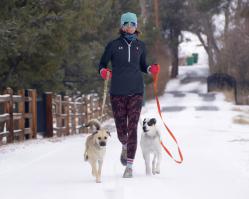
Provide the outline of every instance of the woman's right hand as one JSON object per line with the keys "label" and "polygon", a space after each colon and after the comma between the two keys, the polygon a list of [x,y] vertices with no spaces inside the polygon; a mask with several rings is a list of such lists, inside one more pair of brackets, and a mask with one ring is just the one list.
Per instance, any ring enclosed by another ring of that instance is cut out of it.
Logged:
{"label": "woman's right hand", "polygon": [[[104,68],[100,70],[100,74],[103,79],[106,80],[108,79],[106,78],[111,79],[112,77],[112,71],[108,68]],[[109,78],[107,77],[107,73],[109,73]]]}

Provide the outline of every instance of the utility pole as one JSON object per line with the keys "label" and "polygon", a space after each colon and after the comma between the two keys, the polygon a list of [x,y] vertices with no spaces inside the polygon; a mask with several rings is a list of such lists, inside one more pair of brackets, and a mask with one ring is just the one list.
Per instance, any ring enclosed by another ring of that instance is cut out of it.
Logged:
{"label": "utility pole", "polygon": [[154,9],[155,23],[156,28],[159,28],[159,0],[154,0]]}
{"label": "utility pole", "polygon": [[146,24],[147,20],[147,15],[146,4],[146,0],[139,0],[141,11],[141,16],[143,25],[144,24]]}

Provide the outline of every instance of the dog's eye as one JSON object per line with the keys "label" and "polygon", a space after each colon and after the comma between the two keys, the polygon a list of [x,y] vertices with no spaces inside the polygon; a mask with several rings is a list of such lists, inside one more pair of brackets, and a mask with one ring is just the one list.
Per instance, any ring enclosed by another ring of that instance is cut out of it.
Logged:
{"label": "dog's eye", "polygon": [[153,124],[154,123],[150,121],[149,123],[148,121],[148,126],[152,126]]}
{"label": "dog's eye", "polygon": [[101,137],[98,137],[99,140],[101,140]]}
{"label": "dog's eye", "polygon": [[107,137],[104,137],[104,139],[107,139]]}

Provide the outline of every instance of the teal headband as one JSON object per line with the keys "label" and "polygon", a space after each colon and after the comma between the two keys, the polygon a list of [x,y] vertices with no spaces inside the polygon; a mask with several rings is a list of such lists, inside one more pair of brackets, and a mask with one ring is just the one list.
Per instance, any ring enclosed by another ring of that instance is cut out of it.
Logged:
{"label": "teal headband", "polygon": [[136,24],[137,27],[137,18],[136,14],[129,12],[122,14],[121,17],[121,22],[120,26],[122,27],[125,22],[132,22]]}

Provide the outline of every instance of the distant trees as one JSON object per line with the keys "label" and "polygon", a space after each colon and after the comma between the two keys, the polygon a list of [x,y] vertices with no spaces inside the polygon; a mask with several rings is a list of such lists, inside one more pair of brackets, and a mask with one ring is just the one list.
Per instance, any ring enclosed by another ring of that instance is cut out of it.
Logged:
{"label": "distant trees", "polygon": [[[188,0],[189,17],[192,22],[188,29],[196,33],[200,39],[208,54],[209,58],[210,73],[220,73],[229,75],[235,78],[237,83],[236,90],[236,95],[237,103],[249,103],[248,95],[249,93],[249,58],[248,54],[249,50],[249,10],[249,1],[241,0]],[[206,36],[206,41],[202,36]]]}
{"label": "distant trees", "polygon": [[[173,66],[171,77],[174,77],[178,74],[177,69],[178,64],[177,59],[178,47],[180,40],[181,30],[188,30],[194,32],[198,36],[209,56],[209,64],[211,72],[217,72],[222,71],[234,76],[239,79],[249,79],[248,74],[244,70],[248,71],[245,63],[248,63],[244,54],[247,54],[248,40],[248,18],[249,6],[248,8],[249,1],[241,0],[185,0],[181,1],[175,0],[169,0],[165,1],[160,1],[160,15],[162,23],[162,30],[171,50],[172,58],[172,68]],[[243,67],[237,68],[241,63]],[[242,71],[239,75],[240,68]]]}
{"label": "distant trees", "polygon": [[91,0],[0,0],[0,89],[6,86],[10,86],[15,89],[22,88],[35,88],[40,92],[46,91],[67,92],[98,90],[102,90],[101,81],[97,73],[98,63],[105,46],[109,40],[115,38],[118,34],[120,15],[125,11],[133,11],[139,14],[140,10],[139,3],[133,1]]}
{"label": "distant trees", "polygon": [[54,89],[61,87],[60,83],[63,79],[63,72],[61,69],[61,61],[65,50],[68,44],[66,39],[66,35],[62,30],[66,31],[63,22],[65,19],[61,12],[63,8],[62,5],[43,1],[27,1],[4,0],[0,2],[0,25],[1,29],[0,40],[0,83],[1,87],[7,86],[11,86],[15,88],[26,87],[35,87],[46,90],[46,88],[50,87]]}
{"label": "distant trees", "polygon": [[[188,0],[188,11],[189,15],[188,20],[192,22],[188,28],[192,32],[196,33],[207,52],[209,56],[209,64],[211,73],[221,72],[226,73],[235,77],[239,80],[244,80],[249,79],[248,70],[248,50],[248,36],[249,32],[248,27],[248,19],[249,1],[239,0]],[[206,40],[203,36],[206,36]]]}
{"label": "distant trees", "polygon": [[247,13],[249,9],[249,1],[237,1],[236,3],[232,2],[228,5],[228,9],[226,11],[224,15],[225,19],[225,24],[224,30],[221,35],[217,39],[220,44],[221,42],[220,48],[220,52],[218,62],[216,66],[216,70],[226,73],[233,76],[240,82],[244,82],[249,80],[249,58],[248,54],[249,50],[249,16]]}
{"label": "distant trees", "polygon": [[[137,13],[139,17],[139,28],[144,33],[140,36],[146,42],[148,51],[148,63],[152,63],[158,58],[165,63],[168,59],[166,47],[170,48],[172,70],[170,76],[174,79],[178,74],[178,47],[182,30],[188,30],[197,34],[209,56],[209,64],[211,73],[222,72],[227,73],[241,81],[249,81],[248,66],[249,2],[244,0],[152,0],[141,0],[137,1],[127,0],[108,0],[104,1],[99,0],[0,0],[0,88],[11,85],[14,89],[23,88],[36,88],[39,92],[48,91],[65,92],[86,91],[94,90],[98,92],[102,89],[102,82],[97,73],[99,59],[108,41],[116,37],[119,27],[120,16],[123,12],[130,11]],[[221,19],[217,25],[217,19]]]}

